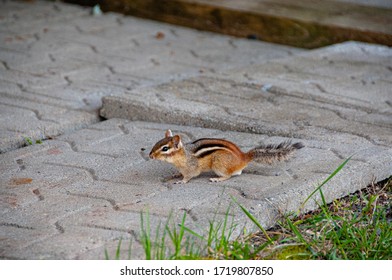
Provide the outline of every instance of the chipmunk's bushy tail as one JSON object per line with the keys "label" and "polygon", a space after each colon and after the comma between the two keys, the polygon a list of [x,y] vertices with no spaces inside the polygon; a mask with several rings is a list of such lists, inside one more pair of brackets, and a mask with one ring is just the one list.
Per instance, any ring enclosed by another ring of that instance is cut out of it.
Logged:
{"label": "chipmunk's bushy tail", "polygon": [[272,163],[286,160],[292,156],[296,150],[303,148],[305,146],[300,142],[292,144],[290,140],[276,145],[261,145],[249,151],[246,155],[249,161],[254,161],[260,163],[272,164]]}

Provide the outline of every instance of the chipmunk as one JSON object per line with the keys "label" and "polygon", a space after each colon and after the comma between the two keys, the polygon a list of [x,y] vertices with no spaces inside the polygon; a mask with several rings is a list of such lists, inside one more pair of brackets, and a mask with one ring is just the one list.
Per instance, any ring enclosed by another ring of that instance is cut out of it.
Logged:
{"label": "chipmunk", "polygon": [[220,177],[210,178],[210,182],[221,182],[226,180],[235,175],[240,175],[249,162],[253,161],[270,164],[274,162],[288,159],[296,150],[305,147],[301,142],[293,144],[289,141],[281,143],[277,145],[262,145],[250,150],[246,153],[242,152],[238,146],[231,142],[223,139],[207,138],[202,138],[189,143],[183,144],[180,135],[173,135],[171,131],[167,130],[164,138],[156,143],[149,154],[149,158],[165,161],[174,165],[182,175],[183,179],[175,183],[186,183],[191,179],[199,175],[203,172],[213,171]]}

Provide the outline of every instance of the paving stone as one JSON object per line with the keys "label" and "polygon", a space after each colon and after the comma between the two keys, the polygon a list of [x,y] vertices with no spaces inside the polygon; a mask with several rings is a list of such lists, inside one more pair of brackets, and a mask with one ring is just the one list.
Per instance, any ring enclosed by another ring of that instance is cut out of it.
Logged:
{"label": "paving stone", "polygon": [[[98,111],[102,105],[101,98],[110,95],[119,95],[132,90],[199,75],[201,73],[212,73],[286,56],[290,56],[304,51],[300,49],[223,36],[125,16],[113,13],[106,13],[100,16],[92,16],[91,9],[62,3],[53,3],[45,1],[35,1],[31,3],[24,3],[3,0],[1,5],[3,14],[0,18],[0,104],[7,107],[14,106],[16,101],[19,107],[12,114],[14,121],[2,124],[0,132],[0,154],[25,145],[22,135],[37,140],[57,136],[99,121]],[[40,120],[41,112],[53,108],[55,113],[46,114]],[[48,109],[42,108],[45,103]],[[8,110],[1,113],[8,114]]]}
{"label": "paving stone", "polygon": [[[375,46],[359,43],[346,43],[262,65],[248,67],[221,75],[198,77],[159,86],[132,91],[124,95],[105,97],[101,115],[107,118],[115,117],[199,126],[241,131],[247,131],[279,136],[313,139],[321,139],[327,135],[340,133],[356,135],[381,145],[388,146],[392,143],[391,134],[391,97],[389,93],[390,70],[387,66],[391,59],[391,51],[388,47]],[[374,82],[364,82],[364,77]],[[374,98],[373,92],[377,94],[378,98]],[[339,69],[335,74],[334,69]]]}
{"label": "paving stone", "polygon": [[[2,245],[0,251],[2,255],[2,259],[23,259],[21,252],[23,253],[24,248],[32,245],[37,242],[38,243],[55,234],[54,231],[49,233],[45,230],[35,229],[18,225],[6,224],[0,224],[0,235],[2,239]],[[19,251],[19,254],[16,254],[15,255],[15,251]],[[32,259],[37,259],[37,255],[35,258],[29,258]],[[26,257],[24,259],[30,259]]]}
{"label": "paving stone", "polygon": [[70,5],[64,5],[60,3],[48,3],[44,1],[39,1],[31,3],[19,3],[16,1],[2,1],[4,15],[1,19],[1,30],[10,31],[14,28],[17,30],[23,28],[29,28],[39,26],[43,24],[49,25],[57,21],[61,21],[66,19],[71,20],[76,17],[83,15],[88,15],[91,11],[88,9]]}
{"label": "paving stone", "polygon": [[4,80],[7,84],[11,83],[16,85],[22,89],[27,91],[31,90],[44,88],[49,86],[60,85],[66,85],[69,83],[62,76],[58,75],[52,75],[50,74],[46,76],[38,76],[14,70],[7,69],[4,71],[2,69],[0,73],[2,82]]}
{"label": "paving stone", "polygon": [[124,233],[121,232],[109,231],[105,229],[99,229],[79,227],[71,227],[69,232],[56,234],[50,236],[44,240],[30,244],[29,246],[23,248],[5,252],[7,258],[13,258],[17,259],[21,258],[26,259],[42,259],[46,260],[51,259],[78,259],[79,255],[85,254],[91,250],[98,248],[102,251],[100,256],[96,255],[94,259],[104,259],[105,255],[103,240],[116,240],[117,242],[123,237]]}

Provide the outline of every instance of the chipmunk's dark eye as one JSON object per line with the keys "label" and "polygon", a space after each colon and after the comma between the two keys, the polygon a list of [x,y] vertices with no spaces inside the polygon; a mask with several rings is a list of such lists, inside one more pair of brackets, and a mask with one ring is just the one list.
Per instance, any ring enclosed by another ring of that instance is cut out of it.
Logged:
{"label": "chipmunk's dark eye", "polygon": [[168,151],[169,149],[169,147],[168,146],[164,146],[164,148],[163,146],[161,150],[164,152]]}

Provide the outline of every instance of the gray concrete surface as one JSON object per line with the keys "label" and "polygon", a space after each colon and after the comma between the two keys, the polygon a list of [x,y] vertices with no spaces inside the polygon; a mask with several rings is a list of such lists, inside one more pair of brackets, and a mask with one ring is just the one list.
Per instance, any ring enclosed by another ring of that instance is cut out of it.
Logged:
{"label": "gray concrete surface", "polygon": [[[152,231],[170,216],[178,223],[184,212],[188,215],[186,226],[202,234],[211,220],[222,221],[230,204],[230,216],[238,225],[237,234],[245,227],[251,232],[255,227],[233,202],[233,197],[248,209],[265,227],[272,226],[282,212],[295,211],[312,190],[348,157],[353,156],[344,169],[325,186],[324,195],[328,201],[366,187],[371,181],[380,181],[392,175],[392,151],[391,50],[385,47],[354,43],[347,43],[309,52],[273,45],[221,36],[110,14],[93,18],[86,9],[65,4],[37,1],[31,3],[3,1],[0,13],[0,105],[1,125],[0,184],[0,259],[103,259],[105,248],[113,258],[119,239],[123,240],[122,257],[127,258],[129,241],[133,239],[132,258],[139,259],[144,257],[140,239],[140,213],[149,211]],[[270,166],[251,164],[242,175],[220,183],[209,183],[209,173],[199,177],[184,185],[177,185],[166,179],[176,172],[171,165],[147,159],[149,150],[168,128],[190,140],[205,137],[222,137],[238,143],[245,151],[261,143],[276,143],[289,139],[302,141],[305,145],[290,161]],[[51,137],[42,143],[21,148],[24,136],[38,139]],[[315,200],[309,200],[304,211],[316,208]],[[101,114],[110,120],[100,120],[101,97],[105,97]]]}
{"label": "gray concrete surface", "polygon": [[392,48],[361,43],[348,42],[259,65],[247,67],[220,75],[197,77],[167,84],[133,91],[129,94],[105,97],[101,113],[105,118],[120,117],[135,120],[143,120],[199,126],[313,140],[321,140],[342,135],[357,136],[373,144],[390,147],[392,143],[392,107],[391,80]]}
{"label": "gray concrete surface", "polygon": [[110,13],[99,16],[91,16],[91,9],[60,3],[45,1],[19,2],[2,0],[0,12],[0,117],[2,121],[0,125],[0,153],[26,145],[25,136],[35,140],[49,138],[78,129],[99,121],[98,109],[101,105],[101,97],[113,94],[117,95],[134,89],[206,73],[212,73],[251,64],[262,63],[274,58],[288,56],[302,51],[295,48],[218,35]]}
{"label": "gray concrete surface", "polygon": [[[0,254],[2,258],[45,259],[102,259],[106,248],[113,257],[119,239],[124,240],[123,257],[127,256],[129,240],[133,240],[132,258],[144,258],[140,243],[140,212],[149,211],[154,235],[159,222],[165,222],[171,213],[178,223],[184,211],[188,213],[187,226],[198,233],[205,233],[211,220],[222,221],[233,197],[248,209],[265,226],[271,226],[280,213],[297,210],[299,205],[310,194],[317,184],[324,180],[344,159],[346,155],[354,154],[353,160],[323,189],[327,201],[366,186],[375,176],[380,179],[390,175],[392,152],[390,148],[377,146],[358,136],[337,135],[319,140],[302,139],[306,147],[300,150],[292,160],[271,166],[253,164],[244,170],[244,174],[221,183],[209,183],[208,174],[192,180],[188,184],[176,185],[166,179],[176,172],[169,164],[148,160],[148,153],[153,144],[163,136],[164,129],[169,128],[190,140],[202,137],[224,137],[237,143],[245,150],[261,143],[276,143],[287,139],[283,137],[270,137],[263,135],[215,130],[191,127],[111,119],[56,139],[7,153],[1,157],[1,211],[0,226],[2,238]],[[256,229],[235,204],[230,212],[240,229],[245,226],[249,231]],[[314,208],[316,204],[312,200],[306,205],[305,210]]]}

